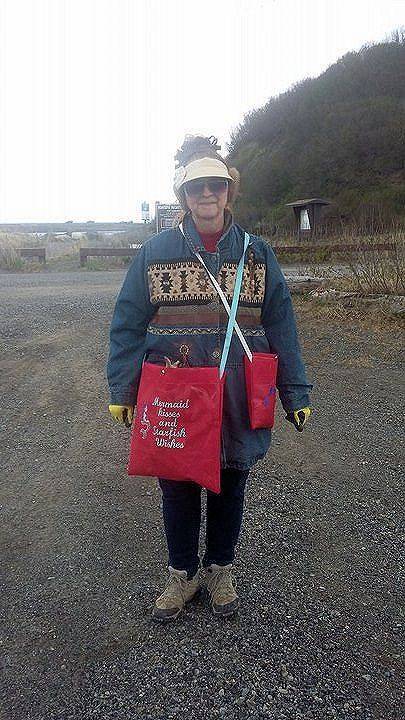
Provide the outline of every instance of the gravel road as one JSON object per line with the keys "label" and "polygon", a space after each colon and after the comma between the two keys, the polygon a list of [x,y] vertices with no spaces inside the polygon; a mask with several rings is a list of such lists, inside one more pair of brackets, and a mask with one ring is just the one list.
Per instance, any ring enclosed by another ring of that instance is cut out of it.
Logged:
{"label": "gravel road", "polygon": [[131,480],[124,474],[129,432],[113,424],[107,413],[108,394],[104,374],[110,317],[123,272],[0,274],[1,408],[1,555],[2,559],[1,720],[153,720],[218,718],[268,720],[400,720],[404,719],[403,464],[401,464],[403,360],[398,325],[374,331],[367,323],[340,315],[312,316],[310,305],[297,301],[299,328],[309,376],[315,384],[313,402],[315,409],[310,426],[300,435],[286,422],[280,405],[270,453],[251,473],[236,571],[241,602],[239,617],[220,623],[202,602],[194,604],[174,626],[162,627],[150,623],[150,608],[165,579],[166,559],[158,489],[154,479]]}

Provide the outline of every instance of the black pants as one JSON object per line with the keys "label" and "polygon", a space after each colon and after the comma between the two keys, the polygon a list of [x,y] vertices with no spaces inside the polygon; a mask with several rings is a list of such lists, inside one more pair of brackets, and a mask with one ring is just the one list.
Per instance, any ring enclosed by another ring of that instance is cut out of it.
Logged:
{"label": "black pants", "polygon": [[[169,553],[169,564],[177,570],[187,570],[189,579],[195,575],[199,566],[199,538],[201,518],[201,487],[193,482],[184,482],[159,479],[163,497],[163,517]],[[202,565],[205,567],[213,563],[224,565],[233,562],[236,546],[240,531],[242,520],[245,486],[249,471],[242,471],[234,469],[221,470],[221,494],[216,494],[207,490],[207,508],[206,547]]]}

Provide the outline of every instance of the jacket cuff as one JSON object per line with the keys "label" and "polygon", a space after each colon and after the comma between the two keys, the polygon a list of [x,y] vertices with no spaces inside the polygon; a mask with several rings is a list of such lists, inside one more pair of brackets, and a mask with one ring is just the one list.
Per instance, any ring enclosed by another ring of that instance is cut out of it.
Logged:
{"label": "jacket cuff", "polygon": [[300,410],[306,407],[311,407],[311,403],[310,398],[308,394],[297,395],[293,396],[291,394],[285,393],[279,391],[279,395],[282,406],[285,412],[288,413]]}
{"label": "jacket cuff", "polygon": [[132,388],[125,388],[115,387],[110,389],[110,403],[117,405],[124,405],[135,406],[136,402],[136,394]]}

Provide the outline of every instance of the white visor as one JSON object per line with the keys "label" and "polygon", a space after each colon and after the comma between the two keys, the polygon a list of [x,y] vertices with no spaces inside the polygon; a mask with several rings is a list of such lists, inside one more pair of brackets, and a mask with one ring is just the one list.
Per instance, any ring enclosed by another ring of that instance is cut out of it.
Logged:
{"label": "white visor", "polygon": [[230,175],[227,166],[219,160],[207,157],[196,160],[190,163],[186,166],[181,166],[175,170],[174,185],[174,190],[177,191],[186,183],[192,180],[209,177],[219,178],[223,178],[233,182],[233,179]]}

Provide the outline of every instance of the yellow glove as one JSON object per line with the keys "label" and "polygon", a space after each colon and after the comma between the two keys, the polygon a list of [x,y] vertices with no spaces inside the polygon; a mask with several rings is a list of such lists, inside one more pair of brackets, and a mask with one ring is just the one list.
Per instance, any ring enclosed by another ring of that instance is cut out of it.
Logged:
{"label": "yellow glove", "polygon": [[113,405],[109,404],[109,411],[113,418],[118,422],[123,423],[126,427],[130,427],[133,419],[133,407],[126,405]]}
{"label": "yellow glove", "polygon": [[305,407],[305,408],[290,412],[286,413],[286,419],[294,425],[296,429],[300,432],[304,429],[304,426],[311,414],[311,410],[309,407]]}

